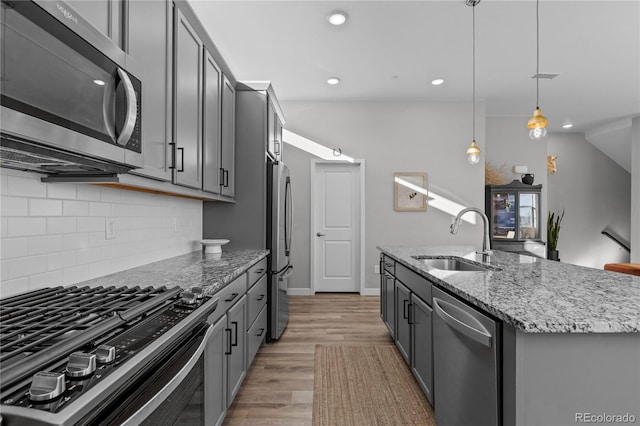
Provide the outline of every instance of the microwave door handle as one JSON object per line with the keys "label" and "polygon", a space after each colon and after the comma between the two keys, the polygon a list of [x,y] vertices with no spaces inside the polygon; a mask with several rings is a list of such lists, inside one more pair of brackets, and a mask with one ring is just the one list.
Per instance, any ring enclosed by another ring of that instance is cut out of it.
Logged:
{"label": "microwave door handle", "polygon": [[109,135],[112,141],[116,141],[115,127],[114,108],[116,88],[115,80],[109,79],[105,85],[103,91],[103,118],[107,134]]}
{"label": "microwave door handle", "polygon": [[135,90],[129,76],[122,69],[118,68],[118,74],[125,87],[125,91],[126,105],[127,109],[126,114],[125,124],[122,131],[116,141],[117,144],[123,146],[127,144],[133,132],[137,117],[137,100]]}

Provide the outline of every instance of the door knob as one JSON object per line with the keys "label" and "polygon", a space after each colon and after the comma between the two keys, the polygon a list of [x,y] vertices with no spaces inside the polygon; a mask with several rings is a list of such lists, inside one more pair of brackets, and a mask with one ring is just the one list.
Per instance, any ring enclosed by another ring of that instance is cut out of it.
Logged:
{"label": "door knob", "polygon": [[323,233],[318,232],[316,235],[318,236],[316,237],[321,237],[326,235]]}

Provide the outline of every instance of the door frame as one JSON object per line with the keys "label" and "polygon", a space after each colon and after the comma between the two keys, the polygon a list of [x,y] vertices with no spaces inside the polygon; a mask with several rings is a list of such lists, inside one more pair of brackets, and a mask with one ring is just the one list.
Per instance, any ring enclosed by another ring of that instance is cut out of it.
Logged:
{"label": "door frame", "polygon": [[[359,295],[370,295],[365,286],[365,206],[365,159],[355,159],[352,161],[330,161],[312,158],[310,168],[310,251],[310,266],[309,270],[310,278],[310,292],[312,295],[316,293],[315,270],[315,223],[316,215],[314,209],[316,176],[317,166],[320,164],[335,164],[337,163],[356,166],[359,173],[360,180],[359,215],[360,224],[359,231],[360,236],[359,241],[355,242],[359,244],[359,265],[355,265],[359,268],[360,272]],[[373,291],[378,289],[369,289]],[[371,294],[379,294],[376,292]]]}

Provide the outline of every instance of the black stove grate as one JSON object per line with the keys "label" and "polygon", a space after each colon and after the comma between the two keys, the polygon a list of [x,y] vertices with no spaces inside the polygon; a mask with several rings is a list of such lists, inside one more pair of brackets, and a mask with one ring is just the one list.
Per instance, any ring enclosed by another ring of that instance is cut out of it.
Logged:
{"label": "black stove grate", "polygon": [[137,287],[79,287],[74,286],[42,289],[0,300],[0,360],[2,367],[3,382],[7,379],[7,375],[20,378],[32,369],[41,368],[42,362],[50,362],[70,351],[75,350],[108,333],[112,330],[158,309],[181,292],[179,288],[174,289],[147,287],[143,288]]}

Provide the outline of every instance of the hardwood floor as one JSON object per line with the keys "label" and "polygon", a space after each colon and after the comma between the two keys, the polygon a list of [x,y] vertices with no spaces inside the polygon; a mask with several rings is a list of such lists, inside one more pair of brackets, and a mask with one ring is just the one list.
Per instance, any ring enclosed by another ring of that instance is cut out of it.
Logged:
{"label": "hardwood floor", "polygon": [[240,390],[228,412],[224,425],[231,426],[243,425],[252,426],[269,425],[288,426],[311,425],[314,381],[314,354],[316,344],[394,344],[379,315],[379,297],[340,293],[320,293],[313,296],[295,296],[289,298],[290,317],[288,325],[280,340],[264,345],[260,348]]}

